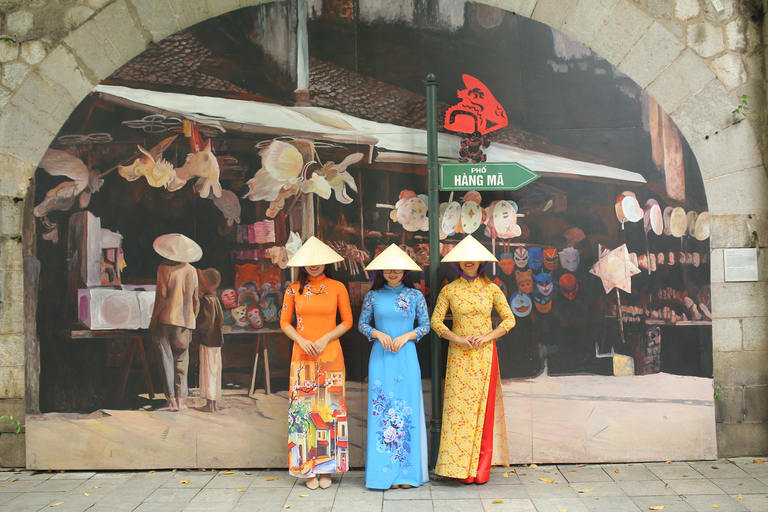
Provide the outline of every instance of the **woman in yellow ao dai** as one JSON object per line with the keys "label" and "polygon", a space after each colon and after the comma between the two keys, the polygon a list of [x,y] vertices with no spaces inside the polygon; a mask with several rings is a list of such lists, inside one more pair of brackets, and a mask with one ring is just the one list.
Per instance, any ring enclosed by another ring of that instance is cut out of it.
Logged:
{"label": "woman in yellow ao dai", "polygon": [[[442,260],[456,263],[461,276],[441,290],[432,317],[431,326],[440,336],[449,340],[441,439],[436,468],[437,475],[461,479],[465,483],[486,483],[490,477],[490,465],[508,465],[508,450],[501,389],[495,343],[495,338],[507,333],[515,324],[514,316],[502,291],[482,273],[481,262],[496,261],[494,256],[469,235]],[[491,319],[494,307],[503,321],[494,330]],[[453,317],[453,325],[450,330],[443,322],[449,306]]]}

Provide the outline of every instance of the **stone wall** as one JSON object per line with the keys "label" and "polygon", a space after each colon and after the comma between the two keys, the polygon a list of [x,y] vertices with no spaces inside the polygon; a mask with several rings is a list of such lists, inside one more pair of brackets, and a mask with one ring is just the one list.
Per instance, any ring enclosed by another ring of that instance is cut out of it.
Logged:
{"label": "stone wall", "polygon": [[[768,330],[766,280],[755,283],[723,283],[723,248],[768,244],[768,185],[764,165],[763,105],[766,97],[762,35],[766,29],[762,15],[768,8],[768,0],[720,0],[724,10],[718,13],[711,0],[484,0],[489,3],[555,27],[595,50],[647,90],[673,118],[694,150],[702,170],[712,218],[712,290],[714,310],[714,366],[717,395],[718,448],[720,456],[768,455]],[[0,185],[0,415],[10,413],[20,418],[24,411],[24,344],[21,221],[25,195],[36,166],[61,124],[93,86],[153,42],[204,19],[262,1],[249,0],[0,0]],[[0,432],[0,466],[24,466],[24,436]],[[750,95],[745,113],[733,112],[744,94]],[[761,272],[765,267],[765,252],[761,252]]]}

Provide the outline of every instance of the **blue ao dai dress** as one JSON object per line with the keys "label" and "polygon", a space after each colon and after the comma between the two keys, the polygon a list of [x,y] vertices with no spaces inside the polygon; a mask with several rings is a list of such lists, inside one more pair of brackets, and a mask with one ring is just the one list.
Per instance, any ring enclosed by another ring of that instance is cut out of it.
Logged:
{"label": "blue ao dai dress", "polygon": [[417,487],[429,480],[426,428],[420,368],[415,343],[409,340],[396,354],[385,350],[379,340],[371,337],[374,330],[378,330],[394,338],[412,331],[416,332],[416,342],[430,331],[430,322],[426,303],[420,291],[401,285],[394,288],[386,285],[379,289],[370,291],[365,298],[359,320],[359,329],[374,345],[369,359],[368,414],[366,467],[365,475],[366,487],[374,489],[388,489],[393,485],[409,485]]}

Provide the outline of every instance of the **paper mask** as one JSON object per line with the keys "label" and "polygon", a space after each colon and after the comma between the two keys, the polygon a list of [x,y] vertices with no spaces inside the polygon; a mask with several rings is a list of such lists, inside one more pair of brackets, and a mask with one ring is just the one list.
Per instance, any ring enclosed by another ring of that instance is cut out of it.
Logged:
{"label": "paper mask", "polygon": [[508,275],[513,271],[515,265],[515,261],[512,253],[502,253],[500,256],[499,266],[504,273]]}
{"label": "paper mask", "polygon": [[426,202],[419,197],[412,197],[399,200],[395,205],[396,209],[390,215],[391,218],[401,224],[406,231],[413,232],[419,230],[428,231],[429,227],[429,222],[427,217],[428,209]]}
{"label": "paper mask", "polygon": [[246,314],[247,319],[251,326],[255,328],[260,328],[263,326],[263,322],[260,310],[257,306],[252,306],[247,309]]}
{"label": "paper mask", "polygon": [[527,249],[523,247],[519,247],[515,250],[514,255],[515,265],[520,268],[525,268],[528,264],[529,257],[529,253]]}
{"label": "paper mask", "polygon": [[453,236],[456,232],[456,228],[460,219],[460,215],[461,205],[455,201],[448,204],[441,219],[441,229],[448,236]]}
{"label": "paper mask", "polygon": [[530,294],[533,290],[533,279],[531,269],[526,271],[515,271],[515,276],[518,288],[520,292]]}
{"label": "paper mask", "polygon": [[461,208],[461,223],[462,229],[465,233],[470,234],[477,230],[482,221],[482,209],[478,204],[473,201],[466,201]]}
{"label": "paper mask", "polygon": [[553,290],[554,286],[553,281],[552,283],[553,273],[551,272],[542,272],[533,276],[535,281],[537,291],[540,295],[547,296],[551,294]]}
{"label": "paper mask", "polygon": [[461,133],[470,134],[474,132],[478,132],[483,135],[507,126],[508,122],[505,110],[498,102],[487,87],[479,80],[465,73],[462,77],[466,88],[458,91],[457,94],[460,99],[460,103],[447,109],[444,127],[448,130]]}
{"label": "paper mask", "polygon": [[567,273],[562,275],[559,281],[560,289],[563,295],[569,300],[574,300],[579,290],[578,282],[575,276],[571,274]]}
{"label": "paper mask", "polygon": [[246,317],[246,314],[248,307],[244,305],[241,305],[231,310],[231,313],[236,325],[243,327],[247,326],[249,323]]}
{"label": "paper mask", "polygon": [[528,252],[528,264],[529,268],[536,270],[540,269],[543,264],[543,250],[539,247],[531,247]]}
{"label": "paper mask", "polygon": [[580,251],[572,247],[568,247],[559,253],[560,263],[563,268],[571,272],[575,272],[578,268],[580,261]]}
{"label": "paper mask", "polygon": [[539,312],[543,313],[547,313],[551,310],[552,304],[552,299],[551,295],[543,296],[538,294],[534,294],[534,300],[536,308]]}
{"label": "paper mask", "polygon": [[237,306],[237,294],[234,289],[227,289],[221,292],[221,298],[223,305],[225,309],[229,309],[233,308]]}
{"label": "paper mask", "polygon": [[545,268],[549,270],[553,270],[558,267],[559,259],[558,253],[557,249],[553,248],[548,248],[543,250],[543,263]]}
{"label": "paper mask", "polygon": [[533,306],[531,298],[527,293],[515,292],[510,299],[510,306],[514,315],[521,318],[529,315]]}

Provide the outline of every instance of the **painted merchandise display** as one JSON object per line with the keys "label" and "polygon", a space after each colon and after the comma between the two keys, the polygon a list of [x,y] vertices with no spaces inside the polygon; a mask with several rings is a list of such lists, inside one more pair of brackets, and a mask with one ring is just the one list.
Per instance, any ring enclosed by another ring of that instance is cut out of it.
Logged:
{"label": "painted merchandise display", "polygon": [[376,273],[372,288],[364,299],[358,324],[360,331],[373,345],[369,361],[368,404],[368,424],[366,462],[366,487],[374,489],[406,488],[417,487],[429,480],[428,466],[428,450],[421,372],[415,344],[430,330],[427,305],[422,293],[412,287],[409,273],[421,269],[398,245],[392,244],[365,268]]}

